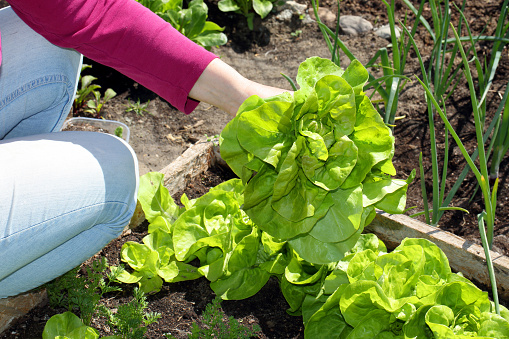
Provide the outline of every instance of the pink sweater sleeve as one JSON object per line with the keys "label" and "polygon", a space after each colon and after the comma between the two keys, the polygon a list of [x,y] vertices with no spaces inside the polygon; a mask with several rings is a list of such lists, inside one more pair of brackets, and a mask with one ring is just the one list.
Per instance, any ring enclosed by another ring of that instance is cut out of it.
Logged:
{"label": "pink sweater sleeve", "polygon": [[115,69],[155,92],[183,112],[187,114],[194,110],[198,102],[188,97],[189,92],[205,68],[217,56],[192,42],[155,14],[133,0],[8,0],[13,9],[28,25],[55,45],[75,49],[87,57]]}

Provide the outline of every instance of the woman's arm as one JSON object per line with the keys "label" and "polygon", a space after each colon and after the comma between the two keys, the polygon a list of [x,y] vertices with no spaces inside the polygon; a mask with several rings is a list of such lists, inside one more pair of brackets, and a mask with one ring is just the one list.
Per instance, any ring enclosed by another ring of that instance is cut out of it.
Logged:
{"label": "woman's arm", "polygon": [[[177,31],[169,24],[145,7],[133,0],[8,0],[13,9],[28,25],[55,45],[75,49],[89,58],[106,65],[112,67],[163,97],[178,109],[189,114],[199,102],[188,97],[189,93],[204,70],[216,56],[192,42]],[[192,97],[198,100],[207,100],[210,96],[203,96],[204,86],[196,85],[197,94]],[[216,104],[211,96],[212,104]],[[237,88],[237,83],[231,85]]]}

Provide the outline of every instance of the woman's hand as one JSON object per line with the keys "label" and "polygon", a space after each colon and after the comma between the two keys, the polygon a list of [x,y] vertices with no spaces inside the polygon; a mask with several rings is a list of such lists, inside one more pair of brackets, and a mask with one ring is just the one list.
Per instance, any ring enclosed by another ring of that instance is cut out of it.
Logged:
{"label": "woman's hand", "polygon": [[194,99],[208,103],[221,109],[233,116],[235,116],[241,104],[249,97],[253,95],[259,95],[262,99],[290,91],[274,87],[263,85],[247,79],[241,75],[234,69],[219,59],[214,59],[205,69],[191,90],[189,96]]}

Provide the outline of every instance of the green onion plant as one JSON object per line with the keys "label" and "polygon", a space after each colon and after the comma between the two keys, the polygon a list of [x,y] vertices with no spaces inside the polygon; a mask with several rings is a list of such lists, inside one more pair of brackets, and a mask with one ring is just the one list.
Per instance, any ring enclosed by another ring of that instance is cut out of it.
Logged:
{"label": "green onion plant", "polygon": [[[492,158],[491,169],[489,176],[492,183],[498,176],[498,167],[509,147],[509,141],[507,137],[507,131],[509,127],[509,114],[501,114],[507,104],[508,89],[506,88],[504,95],[490,125],[486,126],[487,107],[486,102],[488,91],[490,90],[494,75],[500,60],[502,50],[508,42],[509,30],[509,23],[505,23],[508,16],[507,10],[508,0],[505,0],[502,6],[502,10],[500,14],[494,36],[473,36],[464,16],[462,11],[460,10],[462,20],[468,33],[468,37],[455,37],[456,46],[459,46],[461,42],[468,41],[471,46],[465,54],[471,53],[473,56],[468,63],[463,62],[465,71],[470,73],[469,65],[474,63],[477,74],[477,93],[471,88],[472,95],[476,96],[477,107],[473,110],[475,115],[476,110],[479,116],[479,132],[482,136],[482,146],[485,145],[491,135],[491,142],[483,158],[489,158],[489,154],[493,154]],[[493,41],[490,60],[485,60],[483,68],[481,62],[482,58],[477,53],[474,47],[480,40],[489,41]],[[441,207],[449,205],[452,199],[471,168],[466,166],[447,196],[442,201],[443,193],[441,196]],[[478,140],[478,146],[472,155],[472,159],[476,160],[478,156],[482,156],[479,152],[479,144],[481,144],[481,140]],[[444,211],[439,211],[436,223],[442,216]]]}
{"label": "green onion plant", "polygon": [[[431,91],[433,96],[446,113],[445,100],[451,95],[461,79],[461,67],[453,67],[458,51],[457,43],[450,44],[446,43],[451,22],[451,8],[448,0],[440,1],[433,0],[429,1],[432,20],[431,25],[422,15],[425,1],[421,1],[419,9],[415,9],[410,1],[403,0],[416,17],[416,22],[420,22],[425,27],[433,41],[433,47],[427,69],[413,40],[414,32],[409,32],[403,24],[403,28],[409,37],[409,43],[413,44],[418,56],[421,68],[422,80]],[[435,124],[435,117],[436,111],[430,100],[427,100],[427,108],[430,137],[430,153],[432,168],[431,168],[433,180],[432,209],[428,208],[428,202],[424,186],[422,188],[425,219],[428,224],[436,226],[445,210],[459,209],[455,207],[448,207],[449,204],[443,204],[444,199],[448,164],[449,142],[449,132],[445,129],[444,152],[445,156],[441,176],[439,168]],[[422,164],[422,158],[420,158],[421,170],[421,180],[424,180]],[[463,23],[461,19],[458,24],[459,31]],[[464,10],[466,1],[461,4]],[[412,215],[416,216],[421,213]]]}
{"label": "green onion plant", "polygon": [[[481,188],[484,201],[485,209],[483,213],[478,216],[481,239],[486,251],[492,248],[493,241],[494,219],[496,205],[498,182],[498,178],[492,187],[490,187],[488,172],[488,163],[484,144],[483,123],[481,118],[479,101],[469,65],[469,61],[461,43],[460,37],[452,24],[450,27],[456,39],[459,53],[460,52],[464,68],[464,72],[470,91],[470,97],[472,104],[476,133],[478,156],[479,154],[479,165],[475,165],[475,160],[470,156],[463,143],[449,121],[444,111],[428,85],[426,76],[423,74],[424,80],[418,79],[425,90],[427,102],[432,105],[444,123],[447,130],[450,133],[475,176]],[[492,286],[494,290],[494,299],[498,310],[498,297],[496,294],[496,283],[491,267],[490,275]],[[416,49],[422,67],[423,67],[422,58]],[[486,226],[487,232],[485,232],[484,224]],[[434,183],[435,187],[438,184]]]}
{"label": "green onion plant", "polygon": [[[507,94],[505,94],[490,126],[486,128],[486,99],[501,56],[502,49],[509,42],[508,37],[507,9],[508,1],[504,1],[495,32],[494,36],[479,35],[474,37],[463,14],[465,7],[465,0],[459,10],[461,15],[456,32],[462,32],[463,24],[468,36],[448,38],[449,34],[448,28],[451,24],[451,7],[448,0],[429,2],[433,21],[431,25],[420,15],[420,9],[416,10],[408,0],[403,1],[421,21],[433,39],[434,45],[428,68],[421,67],[424,82],[432,91],[433,95],[446,115],[445,101],[453,92],[458,85],[461,78],[462,70],[474,64],[478,75],[477,82],[478,86],[477,107],[480,118],[481,128],[484,132],[483,146],[492,135],[492,142],[486,154],[490,154],[495,144],[490,177],[494,180],[498,175],[498,165],[508,148],[503,146],[509,143],[506,138],[509,122],[505,123],[501,118],[501,110],[507,100]],[[446,197],[445,190],[448,160],[447,156],[449,151],[448,130],[445,131],[445,155],[442,171],[442,180],[440,180],[438,164],[434,122],[435,109],[428,99],[428,115],[430,130],[431,156],[433,181],[433,206],[430,217],[426,212],[429,209],[425,206],[426,222],[436,226],[446,210],[459,209],[454,207],[448,207],[471,168],[467,165]],[[460,67],[455,67],[454,63],[459,51],[459,47],[462,42],[470,42],[470,48],[466,51],[466,55],[474,55],[470,62]],[[483,67],[479,56],[475,48],[480,41],[493,42],[489,60],[485,58]],[[472,155],[472,160],[476,160],[479,151],[476,149]]]}
{"label": "green onion plant", "polygon": [[[461,41],[457,32],[451,24],[452,30],[457,40],[458,49],[461,55],[464,67],[464,71],[469,87],[474,115],[474,120],[476,129],[477,149],[473,156],[470,156],[464,145],[449,121],[445,112],[445,105],[443,101],[441,105],[430,88],[430,83],[425,72],[423,72],[423,79],[418,79],[425,90],[428,105],[432,105],[443,121],[447,130],[456,142],[467,162],[470,168],[474,173],[482,189],[486,205],[486,215],[484,219],[488,225],[488,233],[489,245],[491,248],[493,235],[489,234],[493,227],[493,222],[489,220],[493,219],[493,205],[491,201],[489,182],[487,181],[488,175],[486,154],[484,146],[486,140],[483,130],[476,92],[466,53],[461,45]],[[411,40],[414,45],[422,70],[424,70],[424,63],[422,58],[412,37]],[[434,192],[437,191],[438,174],[433,172]],[[476,157],[474,157],[475,153],[479,155],[480,164],[478,168],[474,162]],[[434,125],[430,125],[431,132],[434,132]]]}
{"label": "green onion plant", "polygon": [[497,112],[499,114],[503,107],[503,115],[498,114],[497,125],[498,125],[496,138],[494,138],[494,145],[491,162],[490,176],[490,180],[496,180],[499,176],[499,170],[500,164],[502,160],[507,153],[509,149],[509,101],[508,103],[507,98],[509,91],[509,81],[502,101]]}

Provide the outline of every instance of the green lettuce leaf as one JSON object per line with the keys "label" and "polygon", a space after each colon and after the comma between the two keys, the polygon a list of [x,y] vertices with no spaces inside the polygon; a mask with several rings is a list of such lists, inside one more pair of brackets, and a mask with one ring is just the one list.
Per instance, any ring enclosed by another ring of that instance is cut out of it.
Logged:
{"label": "green lettuce leaf", "polygon": [[63,313],[52,316],[47,322],[44,328],[42,336],[43,339],[53,339],[57,337],[73,339],[95,339],[99,338],[99,334],[97,330],[89,326],[84,325],[82,321],[79,317],[68,311]]}
{"label": "green lettuce leaf", "polygon": [[180,213],[180,208],[175,204],[168,191],[164,186],[163,180],[164,176],[162,173],[154,172],[150,172],[140,177],[140,180],[138,194],[138,199],[141,204],[147,220],[151,223],[159,216],[163,217],[171,223],[177,218]]}

